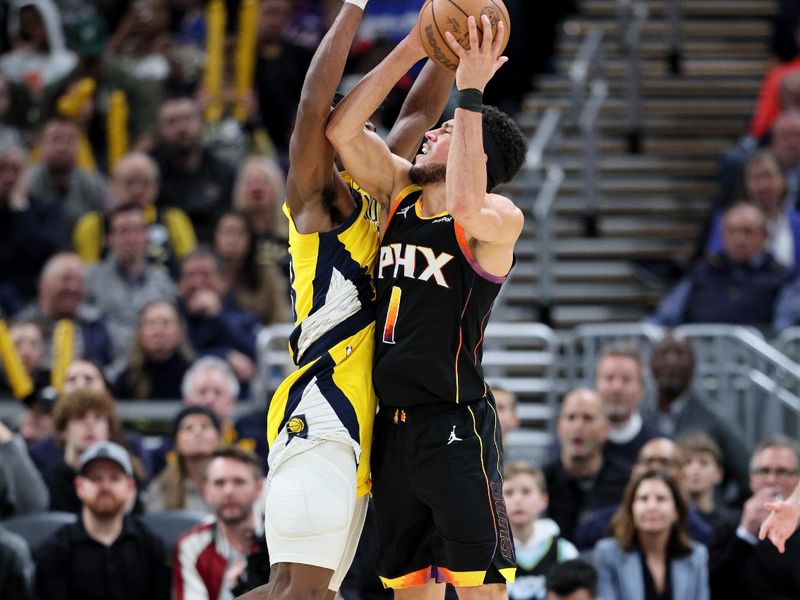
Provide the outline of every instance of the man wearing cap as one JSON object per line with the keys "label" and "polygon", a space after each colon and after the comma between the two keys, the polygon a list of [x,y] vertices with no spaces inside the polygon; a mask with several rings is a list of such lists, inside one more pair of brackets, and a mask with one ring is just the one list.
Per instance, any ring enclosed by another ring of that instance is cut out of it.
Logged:
{"label": "man wearing cap", "polygon": [[126,509],[134,499],[136,489],[130,457],[122,447],[112,442],[104,441],[93,444],[81,455],[79,472],[74,483],[83,508],[77,523],[60,528],[37,552],[36,590],[39,597],[52,600],[167,600],[169,596],[169,575],[163,543],[141,523],[126,515]]}

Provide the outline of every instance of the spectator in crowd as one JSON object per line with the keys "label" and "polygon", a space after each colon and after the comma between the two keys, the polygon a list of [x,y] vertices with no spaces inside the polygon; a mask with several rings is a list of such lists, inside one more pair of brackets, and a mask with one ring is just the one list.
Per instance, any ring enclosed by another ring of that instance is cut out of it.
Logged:
{"label": "spectator in crowd", "polygon": [[172,301],[176,300],[176,288],[165,269],[147,262],[147,227],[142,209],[135,204],[125,204],[112,210],[108,218],[109,227],[108,234],[109,254],[102,262],[89,268],[86,277],[87,301],[103,315],[110,334],[113,360],[117,372],[121,371],[125,363],[130,346],[135,334],[135,324],[139,313],[145,305],[156,300]]}
{"label": "spectator in crowd", "polygon": [[0,148],[7,148],[13,146],[22,146],[24,142],[20,130],[16,127],[6,122],[6,118],[12,107],[12,96],[9,81],[0,73]]}
{"label": "spectator in crowd", "polygon": [[[782,113],[774,122],[769,142],[769,148],[778,161],[786,177],[787,197],[792,205],[798,202],[800,191],[800,112],[793,110]],[[758,144],[748,137],[747,139],[725,155],[722,160],[719,173],[720,193],[718,200],[718,207],[723,209],[745,195],[744,178],[744,167],[750,155]]]}
{"label": "spectator in crowd", "polygon": [[42,131],[40,144],[41,160],[31,168],[28,181],[28,190],[33,195],[61,207],[70,232],[80,216],[87,212],[102,209],[104,203],[105,183],[99,175],[86,171],[77,165],[78,149],[81,131],[76,123],[61,117],[56,117],[47,121]]}
{"label": "spectator in crowd", "polygon": [[158,82],[137,77],[117,63],[105,50],[107,45],[107,30],[102,17],[94,19],[90,13],[93,7],[82,2],[82,8],[71,31],[71,43],[78,57],[78,64],[67,76],[44,89],[41,105],[46,111],[79,121],[86,136],[81,156],[82,164],[88,168],[100,165],[103,171],[110,170],[108,163],[108,127],[111,94],[117,91],[116,97],[128,108],[127,131],[130,148],[145,151],[152,146],[156,122],[156,114],[164,94]]}
{"label": "spectator in crowd", "polygon": [[682,488],[685,493],[690,509],[696,510],[713,531],[707,546],[712,564],[722,551],[735,531],[739,513],[716,499],[717,488],[723,479],[722,454],[718,445],[706,434],[695,432],[682,437],[678,442],[685,460],[683,469],[684,473]]}
{"label": "spectator in crowd", "polygon": [[686,503],[676,482],[664,471],[646,471],[633,478],[626,488],[622,506],[614,516],[611,526],[612,537],[601,540],[594,549],[593,558],[598,571],[600,597],[618,600],[637,600],[649,598],[709,600],[710,596],[708,580],[708,555],[705,546],[690,541],[686,533]]}
{"label": "spectator in crowd", "polygon": [[108,50],[122,68],[138,78],[163,82],[170,77],[171,71],[169,58],[172,45],[169,33],[170,10],[169,5],[155,0],[139,0],[130,4],[127,11],[108,42]]}
{"label": "spectator in crowd", "polygon": [[214,412],[220,421],[222,434],[222,443],[226,445],[235,444],[243,449],[256,452],[265,462],[267,456],[265,423],[263,410],[257,410],[252,413],[244,415],[234,422],[233,416],[240,389],[237,379],[229,365],[224,361],[215,357],[205,357],[196,361],[184,376],[182,388],[183,402],[188,405],[206,406]]}
{"label": "spectator in crowd", "polygon": [[764,213],[754,205],[741,203],[728,208],[722,222],[722,252],[700,260],[682,280],[663,298],[656,311],[648,320],[653,323],[668,327],[688,323],[727,323],[768,328],[777,323],[775,307],[784,289],[794,278],[794,271],[781,266],[767,250],[768,226]]}
{"label": "spectator in crowd", "polygon": [[285,176],[278,165],[270,159],[258,157],[250,157],[244,163],[238,173],[234,190],[233,207],[246,215],[258,241],[258,256],[259,262],[279,265],[284,273],[288,275],[288,218],[283,214],[282,207],[285,196]]}
{"label": "spectator in crowd", "polygon": [[201,137],[203,123],[200,108],[196,102],[189,98],[179,98],[165,101],[158,110],[157,143],[152,153],[161,173],[161,188],[157,206],[182,208],[190,218],[198,238],[203,244],[211,241],[213,226],[219,214],[230,207],[235,173],[231,165],[218,159],[202,146]]}
{"label": "spectator in crowd", "polygon": [[[750,468],[750,487],[753,494],[744,504],[739,525],[729,542],[721,558],[711,567],[711,588],[715,598],[800,598],[800,573],[796,567],[800,558],[800,536],[795,535],[789,538],[785,545],[785,553],[780,553],[769,540],[759,541],[758,536],[760,528],[771,512],[765,504],[776,500],[789,497],[800,480],[800,448],[794,440],[775,433],[759,443],[753,453]],[[794,528],[798,525],[795,519]]]}
{"label": "spectator in crowd", "polygon": [[[17,397],[18,400],[24,400],[27,406],[32,406],[42,390],[50,385],[50,371],[44,367],[44,343],[42,330],[37,322],[29,320],[19,320],[9,323],[8,330],[16,355],[19,359],[24,371],[24,375],[31,384],[31,388],[27,397]],[[6,353],[0,353],[0,394],[16,397],[17,391],[13,389],[9,377],[9,367],[6,363]]]}
{"label": "spectator in crowd", "polygon": [[[188,216],[181,209],[173,207],[157,207],[155,203],[159,195],[160,181],[158,166],[149,155],[139,152],[131,152],[123,157],[113,168],[111,183],[113,200],[117,206],[132,204],[139,206],[143,210],[147,227],[147,262],[168,267],[171,274],[177,275],[177,265],[196,245],[195,233]],[[76,253],[87,263],[97,262],[104,257],[108,249],[107,229],[108,225],[104,213],[93,211],[82,216],[77,223],[72,236]]]}
{"label": "spectator in crowd", "polygon": [[759,138],[768,133],[776,119],[786,107],[781,101],[783,84],[787,77],[800,72],[800,56],[796,56],[790,60],[778,64],[773,67],[765,74],[760,87],[758,98],[750,125],[749,133],[754,137]]}
{"label": "spectator in crowd", "polygon": [[167,465],[148,487],[145,501],[146,511],[151,512],[176,509],[188,509],[210,514],[213,508],[207,501],[203,494],[203,485],[205,481],[207,467],[213,453],[220,444],[221,428],[219,420],[210,408],[199,406],[188,406],[180,410],[173,423],[173,448],[167,458]]}
{"label": "spectator in crowd", "polygon": [[[247,570],[247,556],[259,551],[258,535],[253,528],[258,525],[253,506],[260,496],[263,485],[263,478],[260,459],[254,454],[234,447],[224,447],[214,452],[207,467],[203,495],[213,510],[216,520],[193,527],[179,539],[173,569],[174,600],[189,600],[231,598],[236,588],[236,593],[247,591],[238,587],[239,576]],[[250,582],[247,590],[267,582],[263,579],[259,582]],[[262,565],[262,574],[268,574],[268,562]]]}
{"label": "spectator in crowd", "polygon": [[80,457],[75,485],[81,505],[77,523],[63,527],[44,543],[37,553],[36,590],[40,598],[60,598],[72,600],[103,600],[111,598],[129,600],[168,600],[170,596],[169,572],[166,566],[165,548],[161,540],[138,521],[125,513],[137,493],[131,461],[125,449],[112,442],[99,442],[87,448]]}
{"label": "spectator in crowd", "polygon": [[[646,471],[655,470],[663,470],[683,490],[685,479],[684,469],[685,460],[680,447],[668,438],[656,437],[648,441],[640,450],[636,462],[633,467],[631,475],[634,478]],[[599,508],[592,511],[576,529],[573,542],[581,551],[590,549],[609,531],[609,524],[618,508],[618,504]],[[691,505],[687,510],[686,531],[691,539],[706,545],[713,535],[713,529]]]}
{"label": "spectator in crowd", "polygon": [[178,285],[181,313],[186,322],[189,339],[194,350],[200,355],[213,355],[225,359],[234,371],[239,381],[249,381],[255,374],[255,355],[256,337],[261,325],[254,314],[240,307],[233,296],[228,292],[224,277],[224,268],[217,256],[207,248],[199,247],[186,257],[181,266],[181,273]]}
{"label": "spectator in crowd", "polygon": [[[796,274],[800,273],[800,212],[795,208],[794,199],[787,198],[786,185],[786,177],[774,154],[768,150],[757,151],[745,164],[745,191],[747,200],[760,208],[764,213],[767,220],[768,238],[767,249],[778,263],[793,270]],[[719,210],[712,214],[707,249],[710,254],[721,254],[724,250],[722,239],[722,224],[724,211]]]}
{"label": "spectator in crowd", "polygon": [[233,294],[239,305],[255,314],[263,324],[284,323],[290,320],[289,294],[286,280],[279,268],[274,262],[262,262],[258,254],[258,242],[245,214],[229,210],[220,217],[215,228],[213,240],[214,249],[224,266],[228,281],[229,294]]}
{"label": "spectator in crowd", "polygon": [[24,441],[19,435],[14,435],[4,423],[0,420],[0,520],[13,516],[44,511],[48,506],[48,490],[38,471],[28,455],[27,449]]}
{"label": "spectator in crowd", "polygon": [[118,399],[157,400],[173,400],[181,397],[181,384],[185,373],[191,365],[195,355],[187,341],[185,331],[176,308],[172,303],[158,300],[146,304],[140,312],[135,337],[128,359],[127,368],[119,377],[114,387],[115,395]]}
{"label": "spectator in crowd", "polygon": [[646,442],[658,435],[658,430],[644,423],[640,411],[640,406],[645,394],[645,383],[640,354],[627,346],[610,346],[603,349],[597,361],[595,371],[595,388],[603,402],[606,415],[610,425],[609,436],[605,450],[620,461],[631,465],[636,461],[639,451]]}
{"label": "spectator in crowd", "polygon": [[65,395],[80,389],[88,389],[103,392],[108,392],[110,388],[100,367],[94,362],[87,360],[75,359],[68,367],[65,373],[63,386],[60,394]]}
{"label": "spectator in crowd", "polygon": [[5,600],[33,600],[32,589],[32,578],[34,570],[34,566],[27,543],[24,538],[5,529],[0,525],[0,596]]}
{"label": "spectator in crowd", "polygon": [[[0,146],[0,238],[3,242],[0,246],[0,271],[3,275],[0,288],[5,288],[16,304],[30,302],[36,294],[36,281],[45,262],[53,255],[66,247],[68,231],[61,207],[51,206],[23,191],[22,178],[26,163],[26,151],[19,145]],[[14,312],[8,307],[4,307],[9,312]]]}
{"label": "spectator in crowd", "polygon": [[541,470],[523,461],[508,463],[505,469],[503,485],[503,493],[514,542],[517,565],[516,581],[508,584],[508,600],[546,600],[546,589],[545,578],[552,566],[559,562],[578,557],[578,552],[570,542],[559,535],[560,531],[553,520],[541,517],[547,507],[548,498],[544,476]]}
{"label": "spectator in crowd", "polygon": [[289,140],[304,78],[312,58],[312,51],[286,39],[285,32],[295,13],[296,3],[291,0],[260,0],[260,11],[257,37],[258,55],[256,60],[255,83],[262,122],[279,155],[284,156],[288,155]]}
{"label": "spectator in crowd", "polygon": [[630,473],[629,467],[608,456],[605,451],[609,427],[600,397],[594,391],[587,389],[575,389],[563,399],[557,425],[557,434],[561,448],[559,458],[544,469],[547,489],[549,496],[548,516],[556,522],[565,538],[572,539],[575,530],[587,513],[593,509],[614,504],[620,501]]}
{"label": "spectator in crowd", "polygon": [[573,559],[553,565],[547,577],[547,600],[597,600],[598,575],[592,564],[581,559]]}
{"label": "spectator in crowd", "polygon": [[[504,446],[504,450],[510,432],[517,430],[520,426],[520,418],[518,412],[518,399],[516,394],[507,390],[501,386],[496,384],[490,384],[491,390],[495,402],[495,406]],[[509,457],[507,453],[504,456],[508,461]]]}
{"label": "spectator in crowd", "polygon": [[7,21],[8,35],[11,41],[12,49],[0,58],[0,73],[16,84],[25,84],[33,93],[41,91],[42,87],[59,79],[67,74],[76,65],[76,56],[66,48],[59,11],[53,0],[12,0],[8,5]]}
{"label": "spectator in crowd", "polygon": [[41,273],[38,288],[39,292],[37,302],[19,313],[18,318],[39,321],[45,334],[45,367],[52,369],[54,365],[69,364],[72,358],[85,358],[106,366],[111,360],[111,344],[107,329],[97,310],[83,304],[85,296],[85,279],[84,268],[76,254],[59,253],[48,260]]}
{"label": "spectator in crowd", "polygon": [[[24,401],[26,408],[19,419],[18,425],[20,434],[28,446],[52,435],[53,429],[50,410],[55,399],[55,391],[51,385],[50,371],[44,368],[44,343],[42,330],[38,323],[23,320],[14,322],[9,326],[9,333],[32,390],[27,397],[19,398]],[[4,387],[16,396],[20,391],[15,392],[8,381],[8,367],[3,363],[3,382],[0,389]]]}
{"label": "spectator in crowd", "polygon": [[691,342],[686,339],[680,339],[670,335],[661,340],[653,349],[650,368],[656,385],[655,396],[656,405],[645,412],[645,421],[665,435],[676,438],[698,431],[706,434],[713,439],[722,451],[724,472],[722,488],[725,501],[737,503],[746,492],[748,484],[747,449],[740,436],[726,420],[712,410],[693,387],[695,356]]}
{"label": "spectator in crowd", "polygon": [[[95,442],[114,440],[127,446],[127,439],[116,410],[113,398],[105,390],[79,389],[59,398],[54,408],[53,416],[57,439],[64,453],[45,471],[44,478],[50,492],[50,509],[80,513],[80,500],[76,493],[74,480],[79,468],[81,454]],[[141,481],[145,479],[142,465],[137,460],[137,478]]]}

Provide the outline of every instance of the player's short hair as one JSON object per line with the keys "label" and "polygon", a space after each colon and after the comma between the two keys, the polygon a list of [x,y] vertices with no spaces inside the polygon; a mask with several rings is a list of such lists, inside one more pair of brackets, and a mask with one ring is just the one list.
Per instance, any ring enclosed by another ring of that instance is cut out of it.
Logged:
{"label": "player's short hair", "polygon": [[598,576],[593,564],[581,559],[572,559],[553,565],[546,576],[547,590],[562,596],[567,596],[583,589],[587,590],[591,598],[597,598]]}
{"label": "player's short hair", "polygon": [[546,481],[542,470],[523,460],[511,461],[505,466],[504,473],[504,479],[507,480],[519,475],[529,475],[534,479],[541,493],[547,493]]}
{"label": "player's short hair", "polygon": [[[513,118],[496,107],[484,104],[482,111],[484,133],[490,133],[502,167],[490,179],[491,187],[510,181],[519,171],[524,163],[528,147],[527,138]],[[490,155],[487,167],[491,167],[492,159]],[[488,151],[486,138],[484,140],[484,149]]]}

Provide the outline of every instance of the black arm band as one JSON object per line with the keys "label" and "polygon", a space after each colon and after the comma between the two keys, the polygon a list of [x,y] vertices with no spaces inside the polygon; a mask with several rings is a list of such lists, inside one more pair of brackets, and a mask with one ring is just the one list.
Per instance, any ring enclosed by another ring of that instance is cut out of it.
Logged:
{"label": "black arm band", "polygon": [[467,89],[458,90],[456,98],[456,107],[466,110],[475,112],[482,113],[483,103],[483,94],[480,90],[473,88],[465,88]]}

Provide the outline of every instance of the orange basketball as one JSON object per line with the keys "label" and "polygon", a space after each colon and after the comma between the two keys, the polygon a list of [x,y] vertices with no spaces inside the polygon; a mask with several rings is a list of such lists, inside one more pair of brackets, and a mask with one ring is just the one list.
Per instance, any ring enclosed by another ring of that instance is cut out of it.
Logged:
{"label": "orange basketball", "polygon": [[509,14],[502,0],[428,0],[421,10],[418,24],[422,43],[428,56],[442,67],[455,71],[459,62],[459,58],[450,47],[444,36],[445,31],[450,31],[462,46],[469,49],[469,35],[467,22],[469,15],[476,18],[479,35],[483,33],[481,15],[487,15],[491,21],[493,34],[496,34],[497,24],[501,19],[505,26],[505,38],[503,44],[504,49],[508,41],[510,33],[510,19]]}

